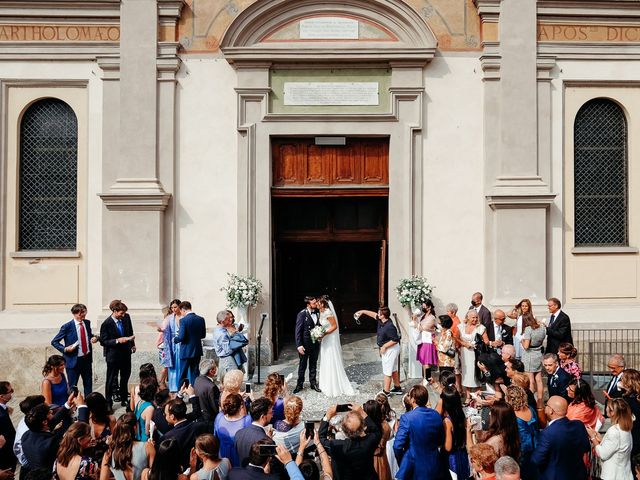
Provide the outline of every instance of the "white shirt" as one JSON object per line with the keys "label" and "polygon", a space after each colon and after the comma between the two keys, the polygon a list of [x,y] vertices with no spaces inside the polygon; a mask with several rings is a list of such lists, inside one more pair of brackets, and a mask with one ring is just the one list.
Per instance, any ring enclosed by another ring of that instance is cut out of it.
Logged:
{"label": "white shirt", "polygon": [[[84,356],[84,353],[82,351],[81,330],[80,328],[81,322],[79,322],[74,319],[74,321],[76,329],[78,341],[79,341],[77,349],[77,356],[80,357]],[[84,331],[85,329],[85,334],[87,349],[87,353],[90,352],[90,339],[88,335],[88,330],[85,325]]]}
{"label": "white shirt", "polygon": [[307,309],[311,317],[316,324],[318,320],[318,318],[317,313],[313,312],[309,309]]}
{"label": "white shirt", "polygon": [[624,372],[624,371],[612,378],[612,380],[607,391],[607,393],[611,393],[611,391],[615,390]]}

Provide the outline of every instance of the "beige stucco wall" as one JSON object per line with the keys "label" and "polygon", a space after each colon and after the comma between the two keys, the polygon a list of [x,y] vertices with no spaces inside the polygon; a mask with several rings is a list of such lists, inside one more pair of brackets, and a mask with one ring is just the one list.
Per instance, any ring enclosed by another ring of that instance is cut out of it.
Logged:
{"label": "beige stucco wall", "polygon": [[208,317],[213,323],[216,312],[225,308],[224,292],[219,291],[226,281],[226,272],[236,272],[237,258],[237,167],[236,94],[234,90],[236,75],[232,67],[222,59],[185,57],[178,78],[177,114],[178,120],[176,212],[177,297],[192,300],[195,310]]}

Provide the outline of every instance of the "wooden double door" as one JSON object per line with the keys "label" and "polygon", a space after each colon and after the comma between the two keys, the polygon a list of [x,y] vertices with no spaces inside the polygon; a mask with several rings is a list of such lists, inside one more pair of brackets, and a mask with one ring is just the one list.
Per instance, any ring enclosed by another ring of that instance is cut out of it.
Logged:
{"label": "wooden double door", "polygon": [[283,344],[293,342],[296,315],[304,306],[304,296],[329,294],[334,304],[342,332],[375,332],[375,322],[366,319],[359,326],[352,317],[358,309],[374,309],[387,302],[386,274],[387,268],[388,166],[388,139],[370,139],[347,139],[347,145],[328,147],[314,145],[311,139],[278,139],[272,142],[273,168],[272,210],[273,230],[273,322],[272,327],[275,356]]}

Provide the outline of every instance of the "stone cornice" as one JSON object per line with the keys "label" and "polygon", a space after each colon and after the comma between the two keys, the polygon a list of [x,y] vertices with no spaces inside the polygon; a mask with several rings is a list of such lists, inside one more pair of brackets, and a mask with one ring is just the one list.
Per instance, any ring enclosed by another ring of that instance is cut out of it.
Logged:
{"label": "stone cornice", "polygon": [[7,17],[28,19],[31,21],[41,18],[53,19],[58,18],[68,20],[74,17],[80,17],[86,19],[118,19],[120,15],[120,0],[66,0],[34,1],[24,0],[22,1],[4,1],[0,2],[0,19]]}
{"label": "stone cornice", "polygon": [[165,211],[172,194],[165,192],[161,184],[156,179],[127,179],[123,178],[117,180],[115,184],[105,193],[97,194],[103,201],[107,209],[114,211]]}
{"label": "stone cornice", "polygon": [[629,44],[611,43],[605,44],[594,42],[571,43],[565,42],[538,42],[538,56],[553,56],[560,60],[636,60],[640,59],[640,44]]}
{"label": "stone cornice", "polygon": [[161,22],[167,21],[171,21],[175,22],[179,20],[180,15],[185,3],[184,0],[158,0],[158,14]]}
{"label": "stone cornice", "polygon": [[575,17],[587,17],[591,16],[604,17],[627,17],[638,18],[640,15],[640,11],[637,0],[538,0],[537,5],[539,17],[556,17],[560,18]]}
{"label": "stone cornice", "polygon": [[400,47],[380,48],[380,46],[362,47],[363,46],[327,49],[325,45],[321,47],[310,47],[306,44],[292,44],[287,49],[281,48],[263,48],[259,49],[238,47],[228,47],[223,49],[224,56],[229,62],[235,64],[243,62],[266,62],[270,61],[279,62],[302,62],[312,60],[316,62],[378,62],[386,60],[393,61],[421,61],[425,63],[431,60],[435,56],[436,48],[412,48]]}
{"label": "stone cornice", "polygon": [[501,0],[474,0],[474,3],[477,9],[479,14],[483,20],[488,19],[497,21],[500,13]]}
{"label": "stone cornice", "polygon": [[549,208],[553,203],[557,195],[553,193],[523,193],[519,194],[494,194],[486,195],[487,203],[493,210],[509,208]]}

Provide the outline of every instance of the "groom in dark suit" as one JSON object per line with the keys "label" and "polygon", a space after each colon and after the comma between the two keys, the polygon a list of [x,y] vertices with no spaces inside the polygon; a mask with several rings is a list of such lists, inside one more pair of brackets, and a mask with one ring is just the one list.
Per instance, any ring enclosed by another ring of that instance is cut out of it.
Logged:
{"label": "groom in dark suit", "polygon": [[305,374],[308,362],[309,366],[309,380],[311,388],[317,392],[321,392],[316,380],[317,364],[320,348],[319,342],[312,342],[310,331],[319,324],[319,314],[316,309],[317,305],[316,297],[305,296],[306,308],[299,312],[296,319],[295,334],[296,345],[299,355],[298,379],[294,394],[300,392],[303,388]]}

